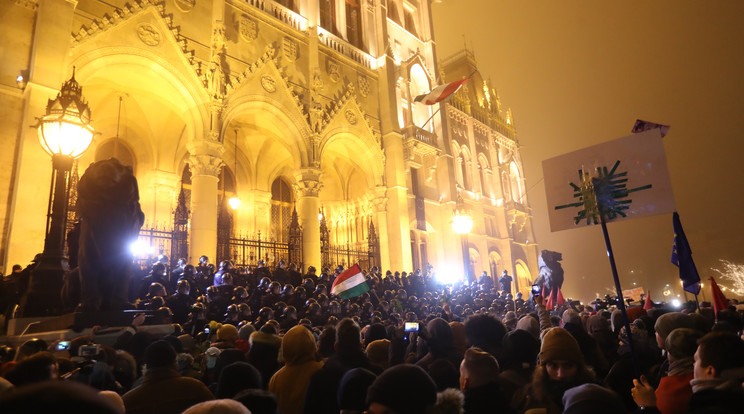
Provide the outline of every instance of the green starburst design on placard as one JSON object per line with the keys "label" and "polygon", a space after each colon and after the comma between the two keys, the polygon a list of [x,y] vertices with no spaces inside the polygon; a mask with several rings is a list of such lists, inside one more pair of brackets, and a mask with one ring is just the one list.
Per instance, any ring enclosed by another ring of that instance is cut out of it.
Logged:
{"label": "green starburst design on placard", "polygon": [[578,184],[572,182],[568,183],[574,189],[574,197],[579,201],[553,207],[557,210],[573,207],[583,207],[574,218],[575,225],[585,219],[587,225],[598,224],[600,220],[600,208],[608,221],[620,216],[625,218],[633,200],[627,198],[630,193],[652,188],[651,184],[646,185],[631,189],[627,189],[628,171],[616,172],[621,162],[618,159],[610,170],[606,167],[597,167],[595,176],[582,169],[578,170],[579,177]]}

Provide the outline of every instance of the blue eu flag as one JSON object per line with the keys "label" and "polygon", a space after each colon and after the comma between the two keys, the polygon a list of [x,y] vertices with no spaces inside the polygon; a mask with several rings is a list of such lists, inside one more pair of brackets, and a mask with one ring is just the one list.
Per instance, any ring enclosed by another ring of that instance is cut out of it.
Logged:
{"label": "blue eu flag", "polygon": [[683,283],[684,290],[696,295],[700,292],[700,279],[692,257],[691,249],[682,227],[678,213],[674,211],[673,216],[674,240],[671,258],[671,262],[679,268],[679,276]]}

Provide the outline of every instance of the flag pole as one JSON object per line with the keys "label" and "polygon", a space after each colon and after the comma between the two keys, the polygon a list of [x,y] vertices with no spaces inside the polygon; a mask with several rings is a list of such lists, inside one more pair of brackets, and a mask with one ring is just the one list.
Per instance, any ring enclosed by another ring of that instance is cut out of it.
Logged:
{"label": "flag pole", "polygon": [[439,106],[434,112],[420,128],[423,129],[433,118],[440,110],[441,106],[441,102]]}
{"label": "flag pole", "polygon": [[695,296],[695,301],[698,312],[700,311],[700,308],[698,296],[697,294],[693,295]]}
{"label": "flag pole", "polygon": [[617,302],[622,314],[627,335],[636,378],[640,378],[640,370],[636,356],[630,324],[623,296],[614,256],[605,219],[604,208],[601,204],[599,194],[596,193],[597,181],[595,178],[594,183],[594,190],[597,197],[597,205],[599,212],[600,222],[613,277],[618,299]]}

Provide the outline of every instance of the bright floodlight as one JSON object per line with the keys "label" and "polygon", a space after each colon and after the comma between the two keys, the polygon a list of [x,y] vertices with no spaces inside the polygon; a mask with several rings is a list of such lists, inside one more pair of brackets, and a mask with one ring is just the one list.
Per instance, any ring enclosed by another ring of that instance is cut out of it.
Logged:
{"label": "bright floodlight", "polygon": [[452,227],[455,232],[459,234],[467,234],[472,230],[473,226],[473,218],[469,215],[457,212],[453,219]]}
{"label": "bright floodlight", "polygon": [[682,305],[678,299],[673,299],[671,302],[673,307],[678,308]]}
{"label": "bright floodlight", "polygon": [[441,267],[436,270],[435,277],[438,283],[446,285],[452,285],[464,279],[463,278],[462,271],[456,266],[446,265]]}
{"label": "bright floodlight", "polygon": [[240,207],[241,203],[241,200],[237,197],[231,197],[228,201],[229,206],[234,210],[236,210]]}
{"label": "bright floodlight", "polygon": [[130,244],[130,250],[134,257],[142,257],[154,254],[156,249],[152,246],[141,240],[138,240]]}

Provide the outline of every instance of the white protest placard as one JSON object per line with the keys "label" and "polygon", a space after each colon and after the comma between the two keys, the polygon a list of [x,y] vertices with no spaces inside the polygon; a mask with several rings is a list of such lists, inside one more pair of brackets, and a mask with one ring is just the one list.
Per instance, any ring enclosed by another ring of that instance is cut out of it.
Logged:
{"label": "white protest placard", "polygon": [[619,221],[673,212],[675,205],[660,129],[653,129],[630,135],[548,159],[543,161],[543,170],[551,231],[559,231],[600,223],[597,196],[604,207],[606,221]]}

